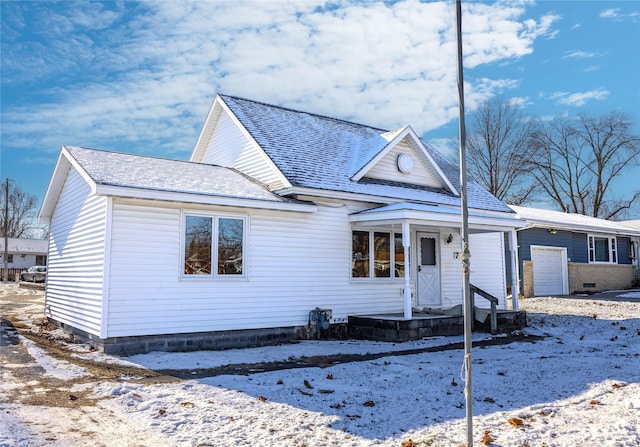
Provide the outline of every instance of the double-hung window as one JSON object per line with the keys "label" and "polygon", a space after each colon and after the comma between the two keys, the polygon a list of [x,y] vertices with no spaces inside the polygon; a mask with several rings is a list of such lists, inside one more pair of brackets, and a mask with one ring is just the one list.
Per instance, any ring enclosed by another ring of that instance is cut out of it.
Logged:
{"label": "double-hung window", "polygon": [[185,277],[213,277],[217,278],[230,277],[242,277],[245,273],[244,262],[246,218],[242,217],[235,217],[199,214],[184,214],[183,253],[184,268],[183,273]]}
{"label": "double-hung window", "polygon": [[592,263],[617,263],[617,253],[616,238],[612,237],[595,235],[588,235],[588,240],[589,262]]}
{"label": "double-hung window", "polygon": [[404,249],[402,243],[402,233],[360,230],[352,231],[352,278],[398,278],[404,276]]}

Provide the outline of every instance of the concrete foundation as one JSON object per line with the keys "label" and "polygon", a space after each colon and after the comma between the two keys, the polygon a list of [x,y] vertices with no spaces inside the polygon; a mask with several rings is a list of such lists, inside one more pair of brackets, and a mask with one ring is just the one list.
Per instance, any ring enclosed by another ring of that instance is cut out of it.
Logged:
{"label": "concrete foundation", "polygon": [[102,339],[86,332],[65,324],[50,319],[51,323],[58,326],[83,341],[88,343],[107,354],[123,356],[157,351],[176,352],[206,350],[215,350],[273,345],[290,342],[297,339],[306,338],[306,327],[269,328],[245,330],[203,332],[140,336],[117,337]]}

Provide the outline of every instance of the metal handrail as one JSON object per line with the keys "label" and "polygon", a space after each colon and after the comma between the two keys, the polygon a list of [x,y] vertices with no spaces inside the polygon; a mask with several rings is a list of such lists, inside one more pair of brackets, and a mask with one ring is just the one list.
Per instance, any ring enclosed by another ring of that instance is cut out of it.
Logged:
{"label": "metal handrail", "polygon": [[496,336],[497,332],[497,305],[499,302],[498,298],[481,289],[471,283],[470,287],[472,304],[472,308],[474,313],[474,317],[473,321],[475,321],[475,293],[486,299],[490,301],[491,307],[491,334]]}

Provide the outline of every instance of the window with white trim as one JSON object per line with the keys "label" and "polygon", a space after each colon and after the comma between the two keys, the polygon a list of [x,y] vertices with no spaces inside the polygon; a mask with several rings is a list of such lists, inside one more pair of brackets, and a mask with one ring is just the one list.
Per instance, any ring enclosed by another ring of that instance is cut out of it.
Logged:
{"label": "window with white trim", "polygon": [[184,264],[183,275],[187,277],[242,277],[244,273],[244,258],[246,218],[200,214],[184,214],[183,257]]}
{"label": "window with white trim", "polygon": [[354,230],[352,233],[352,278],[399,278],[404,276],[404,249],[402,245],[402,233],[361,230]]}
{"label": "window with white trim", "polygon": [[612,237],[596,235],[588,235],[589,263],[610,263],[617,264],[617,251],[616,238]]}

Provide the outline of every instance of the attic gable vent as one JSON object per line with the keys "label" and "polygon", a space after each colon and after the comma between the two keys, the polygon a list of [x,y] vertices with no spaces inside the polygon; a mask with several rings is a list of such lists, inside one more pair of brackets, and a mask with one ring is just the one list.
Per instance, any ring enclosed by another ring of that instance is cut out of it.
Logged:
{"label": "attic gable vent", "polygon": [[398,155],[397,160],[397,166],[398,170],[402,173],[407,174],[411,173],[414,167],[413,158],[409,154],[403,153]]}

